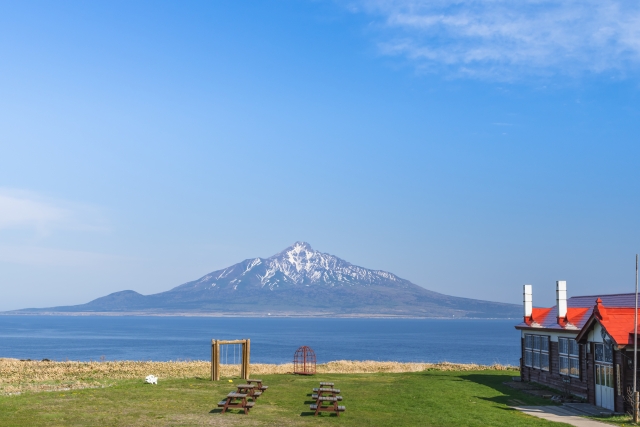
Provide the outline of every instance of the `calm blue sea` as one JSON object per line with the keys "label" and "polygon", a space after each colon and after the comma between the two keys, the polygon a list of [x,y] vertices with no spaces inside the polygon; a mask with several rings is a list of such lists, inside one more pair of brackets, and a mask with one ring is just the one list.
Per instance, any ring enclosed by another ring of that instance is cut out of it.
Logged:
{"label": "calm blue sea", "polygon": [[[520,334],[513,328],[518,320],[370,319],[270,318],[129,317],[22,316],[0,316],[0,357],[40,360],[46,358],[53,360],[152,360],[157,361],[180,360],[209,360],[211,339],[251,338],[251,361],[255,363],[281,363],[290,362],[296,349],[303,344],[313,348],[320,363],[335,360],[369,360],[415,362],[436,362],[443,361],[488,364],[497,363],[518,365]],[[231,363],[233,355],[230,347],[227,360]]]}

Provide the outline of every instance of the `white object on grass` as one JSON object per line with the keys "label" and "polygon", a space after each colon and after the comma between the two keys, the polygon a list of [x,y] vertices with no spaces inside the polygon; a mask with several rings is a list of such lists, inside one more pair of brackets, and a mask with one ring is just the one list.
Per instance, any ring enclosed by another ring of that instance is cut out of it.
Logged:
{"label": "white object on grass", "polygon": [[159,379],[155,376],[153,375],[149,375],[145,378],[145,382],[149,384],[156,384],[157,386],[157,380]]}

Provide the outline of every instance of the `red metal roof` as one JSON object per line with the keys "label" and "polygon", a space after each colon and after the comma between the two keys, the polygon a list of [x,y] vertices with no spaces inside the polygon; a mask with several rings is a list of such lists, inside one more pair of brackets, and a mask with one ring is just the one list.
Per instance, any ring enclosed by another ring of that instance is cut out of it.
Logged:
{"label": "red metal roof", "polygon": [[524,321],[529,326],[537,324],[544,324],[549,316],[550,311],[551,312],[552,308],[533,308],[531,317],[525,317]]}
{"label": "red metal roof", "polygon": [[635,313],[635,303],[633,307],[607,307],[603,304],[601,299],[598,299],[592,314],[585,326],[576,339],[582,338],[588,331],[593,323],[597,320],[613,340],[619,346],[633,345]]}
{"label": "red metal roof", "polygon": [[532,316],[516,326],[517,329],[550,329],[554,330],[578,333],[586,324],[590,317],[596,304],[596,300],[600,299],[607,310],[611,307],[622,308],[630,308],[632,313],[635,306],[635,293],[623,294],[599,295],[572,297],[567,299],[567,317],[558,319],[557,315],[558,311],[556,306],[548,308],[533,308]]}
{"label": "red metal roof", "polygon": [[587,313],[591,310],[588,308],[568,308],[566,318],[558,319],[559,325],[566,328],[570,325],[576,326],[585,323],[582,321],[588,319]]}

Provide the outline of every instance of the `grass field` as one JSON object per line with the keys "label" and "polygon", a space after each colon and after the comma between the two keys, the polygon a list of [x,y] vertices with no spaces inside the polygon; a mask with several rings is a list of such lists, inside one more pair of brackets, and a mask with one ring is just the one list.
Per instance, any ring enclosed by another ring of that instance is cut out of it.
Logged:
{"label": "grass field", "polygon": [[[518,375],[518,371],[455,371],[429,370],[420,372],[357,374],[325,374],[308,377],[278,374],[260,376],[270,388],[257,402],[255,407],[247,416],[236,411],[221,415],[215,404],[235,387],[227,379],[214,383],[203,377],[175,379],[161,379],[157,386],[130,379],[112,380],[109,387],[0,396],[0,425],[5,426],[261,426],[286,425],[405,426],[562,426],[522,414],[508,407],[514,404],[540,405],[550,402],[524,394],[503,385],[512,375]],[[320,381],[333,381],[342,391],[347,411],[338,418],[333,415],[324,414],[317,418],[309,412],[310,391]],[[235,385],[242,380],[233,379]]]}

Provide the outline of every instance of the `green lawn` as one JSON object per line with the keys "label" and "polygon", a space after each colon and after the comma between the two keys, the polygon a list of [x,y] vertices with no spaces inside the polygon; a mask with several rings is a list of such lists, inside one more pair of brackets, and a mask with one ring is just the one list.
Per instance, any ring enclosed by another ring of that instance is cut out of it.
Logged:
{"label": "green lawn", "polygon": [[[247,416],[236,411],[222,415],[215,405],[234,387],[227,381],[211,382],[203,378],[160,380],[157,386],[144,384],[140,381],[115,381],[113,387],[61,392],[46,392],[0,397],[0,426],[174,426],[293,425],[398,426],[507,426],[563,426],[524,415],[508,407],[514,404],[541,405],[551,402],[521,393],[501,384],[518,372],[500,371],[474,371],[458,372],[427,371],[415,373],[383,374],[336,374],[308,377],[285,375],[269,375],[261,377],[270,387]],[[325,413],[316,419],[309,411],[310,391],[321,381],[333,381],[342,391],[346,411],[339,418]],[[242,381],[234,378],[234,385]]]}
{"label": "green lawn", "polygon": [[610,424],[622,426],[637,426],[632,421],[632,417],[627,415],[620,415],[622,416],[600,417],[588,417],[594,420],[604,422]]}

